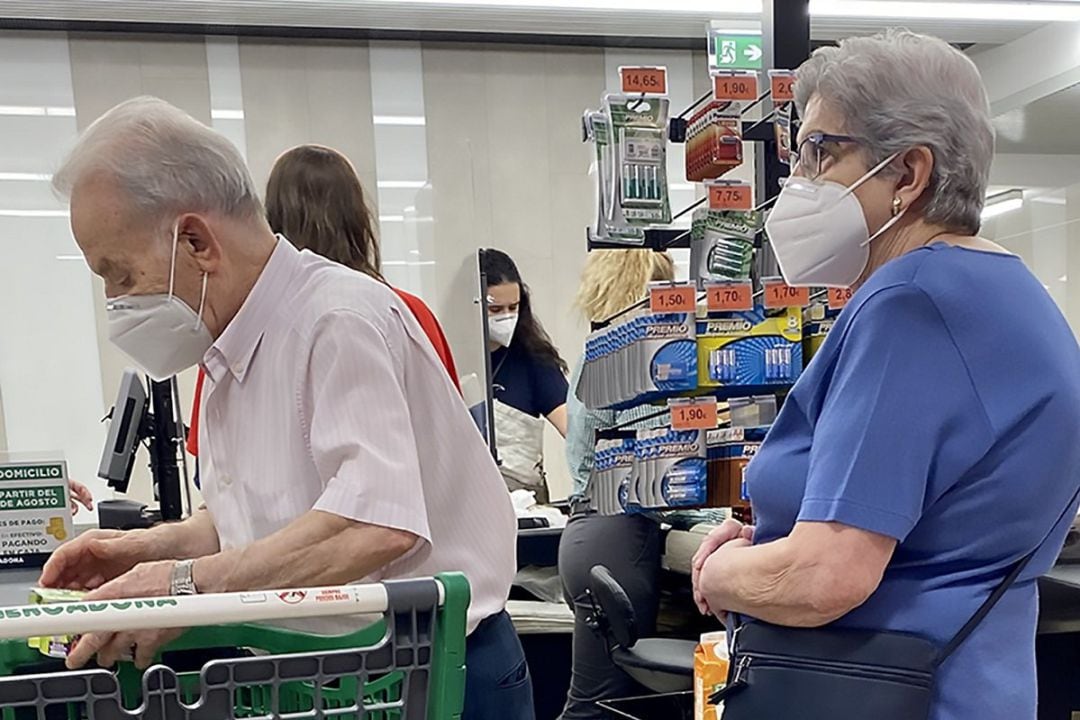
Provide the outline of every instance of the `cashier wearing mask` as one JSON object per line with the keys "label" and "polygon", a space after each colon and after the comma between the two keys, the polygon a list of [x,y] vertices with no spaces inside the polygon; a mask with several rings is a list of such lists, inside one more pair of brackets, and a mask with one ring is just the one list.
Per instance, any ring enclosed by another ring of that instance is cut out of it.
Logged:
{"label": "cashier wearing mask", "polygon": [[496,441],[503,475],[510,490],[525,489],[535,492],[538,503],[546,503],[549,499],[543,460],[543,432],[545,419],[565,438],[567,427],[566,397],[568,389],[566,364],[533,312],[530,291],[523,281],[516,265],[508,255],[496,249],[481,249],[480,266],[487,280],[488,326],[492,368]]}
{"label": "cashier wearing mask", "polygon": [[1035,633],[1038,610],[1036,579],[1052,566],[1075,511],[1080,474],[1080,354],[1073,332],[1046,290],[1018,258],[977,234],[994,150],[987,92],[971,59],[939,39],[896,31],[817,50],[798,71],[794,97],[801,117],[797,160],[766,225],[784,277],[794,285],[856,286],[857,290],[786,402],[745,476],[757,523],[752,533],[732,521],[710,536],[694,560],[695,589],[704,610],[729,611],[782,626],[823,626],[913,634],[945,647],[1022,558],[1036,552],[1000,601],[936,672],[930,715],[933,720],[1016,720],[1036,717]]}
{"label": "cashier wearing mask", "polygon": [[[206,507],[185,521],[132,532],[94,531],[61,547],[44,568],[41,581],[46,586],[93,590],[92,599],[331,585],[463,571],[470,581],[465,718],[532,718],[531,689],[523,654],[504,607],[515,568],[515,520],[502,480],[459,395],[413,314],[387,285],[296,247],[270,232],[248,171],[236,149],[224,138],[162,100],[141,97],[114,107],[85,132],[53,182],[71,198],[72,231],[92,270],[105,280],[110,338],[153,377],[164,378],[201,362],[207,374],[203,397],[200,458]],[[146,666],[159,646],[177,633],[161,631],[85,635],[67,661],[75,667],[95,656],[106,666],[133,647],[137,664]],[[310,620],[301,630],[326,633],[356,629],[354,619]]]}

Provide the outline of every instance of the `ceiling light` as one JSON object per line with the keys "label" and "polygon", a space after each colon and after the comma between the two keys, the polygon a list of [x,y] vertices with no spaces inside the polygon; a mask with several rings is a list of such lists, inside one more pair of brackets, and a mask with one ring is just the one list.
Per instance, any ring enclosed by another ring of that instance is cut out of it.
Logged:
{"label": "ceiling light", "polygon": [[47,182],[51,180],[52,174],[36,173],[12,172],[0,172],[0,181],[38,181]]}
{"label": "ceiling light", "polygon": [[398,181],[390,180],[381,180],[377,182],[377,188],[388,189],[419,189],[424,188],[427,184],[427,180],[402,180]]}
{"label": "ceiling light", "polygon": [[[761,0],[726,0],[722,3],[718,3],[713,0],[637,0],[421,0],[418,5],[485,7],[499,9],[516,9],[520,8],[537,9],[591,10],[700,13],[706,15],[752,14],[761,13]],[[398,4],[401,0],[375,0],[387,4]]]}
{"label": "ceiling light", "polygon": [[981,216],[984,221],[1019,209],[1023,207],[1023,191],[1019,189],[1014,189],[993,195],[987,198]]}
{"label": "ceiling light", "polygon": [[391,260],[382,261],[382,267],[393,266],[433,266],[437,263],[434,261],[413,261]]}
{"label": "ceiling light", "polygon": [[380,215],[379,218],[380,223],[403,222],[405,221],[404,215]]}
{"label": "ceiling light", "polygon": [[2,105],[0,108],[0,116],[40,116],[63,117],[75,117],[75,107],[51,106],[32,106],[10,105]]}
{"label": "ceiling light", "polygon": [[1065,283],[1068,281],[1067,274],[1060,277],[1058,279],[1059,282]]}
{"label": "ceiling light", "polygon": [[66,210],[30,210],[8,209],[0,209],[0,217],[22,217],[45,218],[51,218],[68,217],[70,213]]}
{"label": "ceiling light", "polygon": [[1069,2],[930,2],[887,0],[810,0],[810,16],[878,18],[959,20],[1029,22],[1080,21],[1080,8]]}
{"label": "ceiling light", "polygon": [[373,123],[376,125],[399,126],[425,126],[427,119],[423,116],[385,115],[373,115]]}
{"label": "ceiling light", "polygon": [[211,118],[215,120],[242,120],[245,118],[243,109],[211,109]]}
{"label": "ceiling light", "polygon": [[66,255],[57,255],[55,259],[62,261],[85,261],[85,257],[81,254],[68,254]]}

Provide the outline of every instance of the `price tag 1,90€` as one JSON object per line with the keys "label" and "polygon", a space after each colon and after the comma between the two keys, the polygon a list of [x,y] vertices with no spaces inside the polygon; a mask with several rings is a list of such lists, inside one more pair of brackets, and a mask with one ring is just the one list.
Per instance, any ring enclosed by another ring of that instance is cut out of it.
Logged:
{"label": "price tag 1,90\u20ac", "polygon": [[728,282],[722,283],[708,284],[705,289],[708,311],[721,311],[732,312],[749,311],[753,308],[752,287],[750,282]]}
{"label": "price tag 1,90\u20ac", "polygon": [[671,427],[675,430],[689,430],[712,429],[718,425],[718,410],[717,401],[713,398],[701,398],[699,399],[684,399],[670,400]]}
{"label": "price tag 1,90\u20ac", "polygon": [[709,210],[733,210],[750,211],[753,206],[753,191],[751,185],[744,183],[720,182],[707,184]]}
{"label": "price tag 1,90\u20ac", "polygon": [[696,312],[696,290],[693,284],[682,284],[660,283],[649,286],[649,306],[652,313]]}
{"label": "price tag 1,90\u20ac", "polygon": [[828,307],[832,310],[839,310],[846,306],[853,294],[852,288],[828,288]]}
{"label": "price tag 1,90\u20ac", "polygon": [[809,304],[809,287],[790,287],[782,278],[763,279],[764,299],[763,305],[768,309],[777,309],[796,306],[803,307]]}
{"label": "price tag 1,90\u20ac", "polygon": [[714,90],[714,99],[722,101],[752,101],[757,99],[758,93],[758,74],[752,71],[742,73],[734,72],[720,73],[713,76]]}
{"label": "price tag 1,90\u20ac", "polygon": [[667,71],[665,67],[630,67],[624,66],[619,68],[622,90],[623,94],[637,94],[664,95],[667,91]]}

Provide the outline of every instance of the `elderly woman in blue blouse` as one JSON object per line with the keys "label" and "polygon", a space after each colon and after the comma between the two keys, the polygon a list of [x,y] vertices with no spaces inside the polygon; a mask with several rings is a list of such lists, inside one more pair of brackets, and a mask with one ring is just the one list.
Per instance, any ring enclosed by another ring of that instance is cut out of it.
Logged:
{"label": "elderly woman in blue blouse", "polygon": [[754,533],[730,521],[709,536],[694,559],[695,595],[704,612],[733,612],[780,626],[813,627],[828,625],[916,634],[944,646],[1020,559],[1038,547],[1035,556],[988,616],[939,670],[930,713],[934,720],[1018,720],[1035,717],[1036,578],[1053,564],[1075,507],[1065,511],[1080,482],[1080,352],[1072,331],[1040,282],[1009,252],[977,235],[994,147],[987,96],[975,66],[966,56],[938,39],[898,31],[820,49],[797,72],[795,101],[802,119],[793,171],[766,225],[782,270],[790,284],[857,287],[821,350],[793,390],[746,476],[757,522]]}

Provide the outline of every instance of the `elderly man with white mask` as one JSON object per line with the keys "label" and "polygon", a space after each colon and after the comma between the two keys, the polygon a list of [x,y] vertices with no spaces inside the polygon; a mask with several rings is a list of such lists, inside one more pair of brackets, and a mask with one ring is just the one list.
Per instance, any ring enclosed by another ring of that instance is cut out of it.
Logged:
{"label": "elderly man with white mask", "polygon": [[[531,685],[521,646],[504,609],[515,568],[515,519],[500,474],[419,324],[389,287],[289,244],[271,232],[244,161],[226,139],[160,99],[138,98],[114,107],[85,132],[53,182],[71,200],[71,227],[91,269],[105,280],[110,338],[152,376],[165,377],[200,363],[207,373],[200,428],[204,508],[186,521],[133,532],[93,531],[63,546],[43,569],[43,585],[92,590],[94,599],[326,585],[464,571],[474,592],[468,619],[466,718],[531,718]],[[95,655],[106,665],[134,646],[137,663],[146,665],[172,631],[86,635],[68,661],[79,666]],[[322,625],[305,629],[333,633],[356,628]]]}

